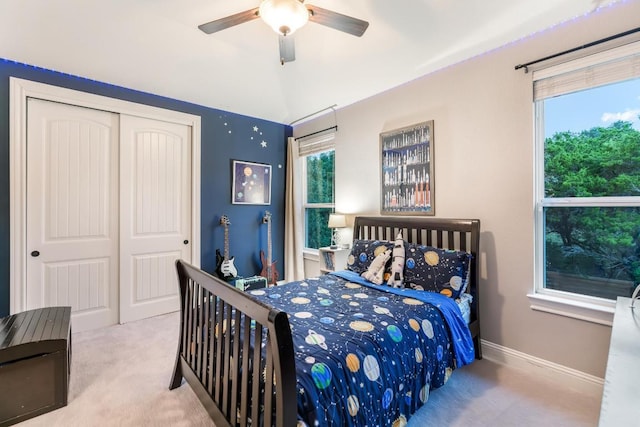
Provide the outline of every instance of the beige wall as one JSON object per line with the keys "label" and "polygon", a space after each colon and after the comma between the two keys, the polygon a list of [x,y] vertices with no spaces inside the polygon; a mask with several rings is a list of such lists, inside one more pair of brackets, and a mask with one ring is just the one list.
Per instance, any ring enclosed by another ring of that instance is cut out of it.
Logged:
{"label": "beige wall", "polygon": [[[522,352],[596,376],[604,377],[610,334],[610,327],[531,310],[527,295],[533,288],[533,162],[533,115],[531,74],[513,70],[515,65],[571,48],[637,27],[640,11],[640,1],[631,1],[575,20],[448,68],[349,106],[338,109],[337,116],[338,132],[336,142],[336,211],[357,214],[379,214],[380,198],[380,172],[379,133],[426,120],[434,120],[435,150],[435,212],[438,217],[471,217],[480,219],[482,228],[480,265],[481,281],[480,304],[483,339]],[[333,115],[327,115],[294,127],[294,136],[302,135],[333,124]]]}

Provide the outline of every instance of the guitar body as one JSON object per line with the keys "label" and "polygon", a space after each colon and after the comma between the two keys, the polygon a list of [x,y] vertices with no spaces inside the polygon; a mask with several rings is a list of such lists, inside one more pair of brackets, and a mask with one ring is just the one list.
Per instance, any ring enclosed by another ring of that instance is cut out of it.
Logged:
{"label": "guitar body", "polygon": [[234,256],[226,260],[219,250],[220,249],[216,249],[216,268],[215,272],[218,277],[224,280],[231,280],[237,276],[237,270],[234,264]]}
{"label": "guitar body", "polygon": [[261,276],[266,278],[269,285],[275,284],[278,280],[279,276],[276,267],[276,261],[271,262],[270,265],[266,258],[263,249],[260,252],[260,258],[262,265],[262,269],[260,275]]}
{"label": "guitar body", "polygon": [[224,261],[224,258],[219,249],[216,249],[216,268],[215,272],[218,277],[224,280],[224,276],[221,271],[222,262]]}

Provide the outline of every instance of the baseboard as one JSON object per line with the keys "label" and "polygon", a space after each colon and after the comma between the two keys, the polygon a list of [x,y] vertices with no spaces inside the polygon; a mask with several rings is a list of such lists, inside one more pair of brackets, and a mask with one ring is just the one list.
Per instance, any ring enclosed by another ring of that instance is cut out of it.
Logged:
{"label": "baseboard", "polygon": [[562,385],[572,389],[587,393],[591,396],[598,397],[602,396],[604,383],[604,379],[561,365],[542,359],[502,346],[483,340],[481,340],[483,358],[511,367],[523,370],[535,376],[542,376],[557,382]]}

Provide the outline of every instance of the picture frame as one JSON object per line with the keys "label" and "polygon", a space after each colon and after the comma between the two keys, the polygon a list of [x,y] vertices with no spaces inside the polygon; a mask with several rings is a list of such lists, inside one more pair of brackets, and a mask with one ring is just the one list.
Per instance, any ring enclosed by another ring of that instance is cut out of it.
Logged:
{"label": "picture frame", "polygon": [[238,160],[232,160],[232,204],[257,205],[271,205],[271,183],[272,169],[271,165]]}
{"label": "picture frame", "polygon": [[392,130],[380,134],[381,172],[381,215],[435,215],[434,149],[434,121],[431,120]]}

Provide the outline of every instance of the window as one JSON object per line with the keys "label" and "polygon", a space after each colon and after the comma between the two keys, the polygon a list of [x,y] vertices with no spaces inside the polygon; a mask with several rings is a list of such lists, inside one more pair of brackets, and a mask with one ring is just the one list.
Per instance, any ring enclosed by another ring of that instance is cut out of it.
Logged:
{"label": "window", "polygon": [[305,214],[305,247],[316,249],[330,245],[331,241],[331,231],[328,227],[329,214],[334,212],[334,163],[335,151],[331,150],[307,156],[304,165],[306,182],[305,191],[305,202],[304,206]]}
{"label": "window", "polygon": [[536,295],[552,297],[573,304],[605,309],[612,306],[617,296],[629,296],[640,279],[640,66],[640,42],[625,46],[534,72],[534,92],[536,123]]}
{"label": "window", "polygon": [[334,176],[335,164],[334,133],[322,133],[318,136],[299,141],[299,153],[302,159],[303,191],[304,202],[303,200],[305,232],[305,248],[316,249],[330,245],[332,232],[328,227],[329,214],[334,212]]}

